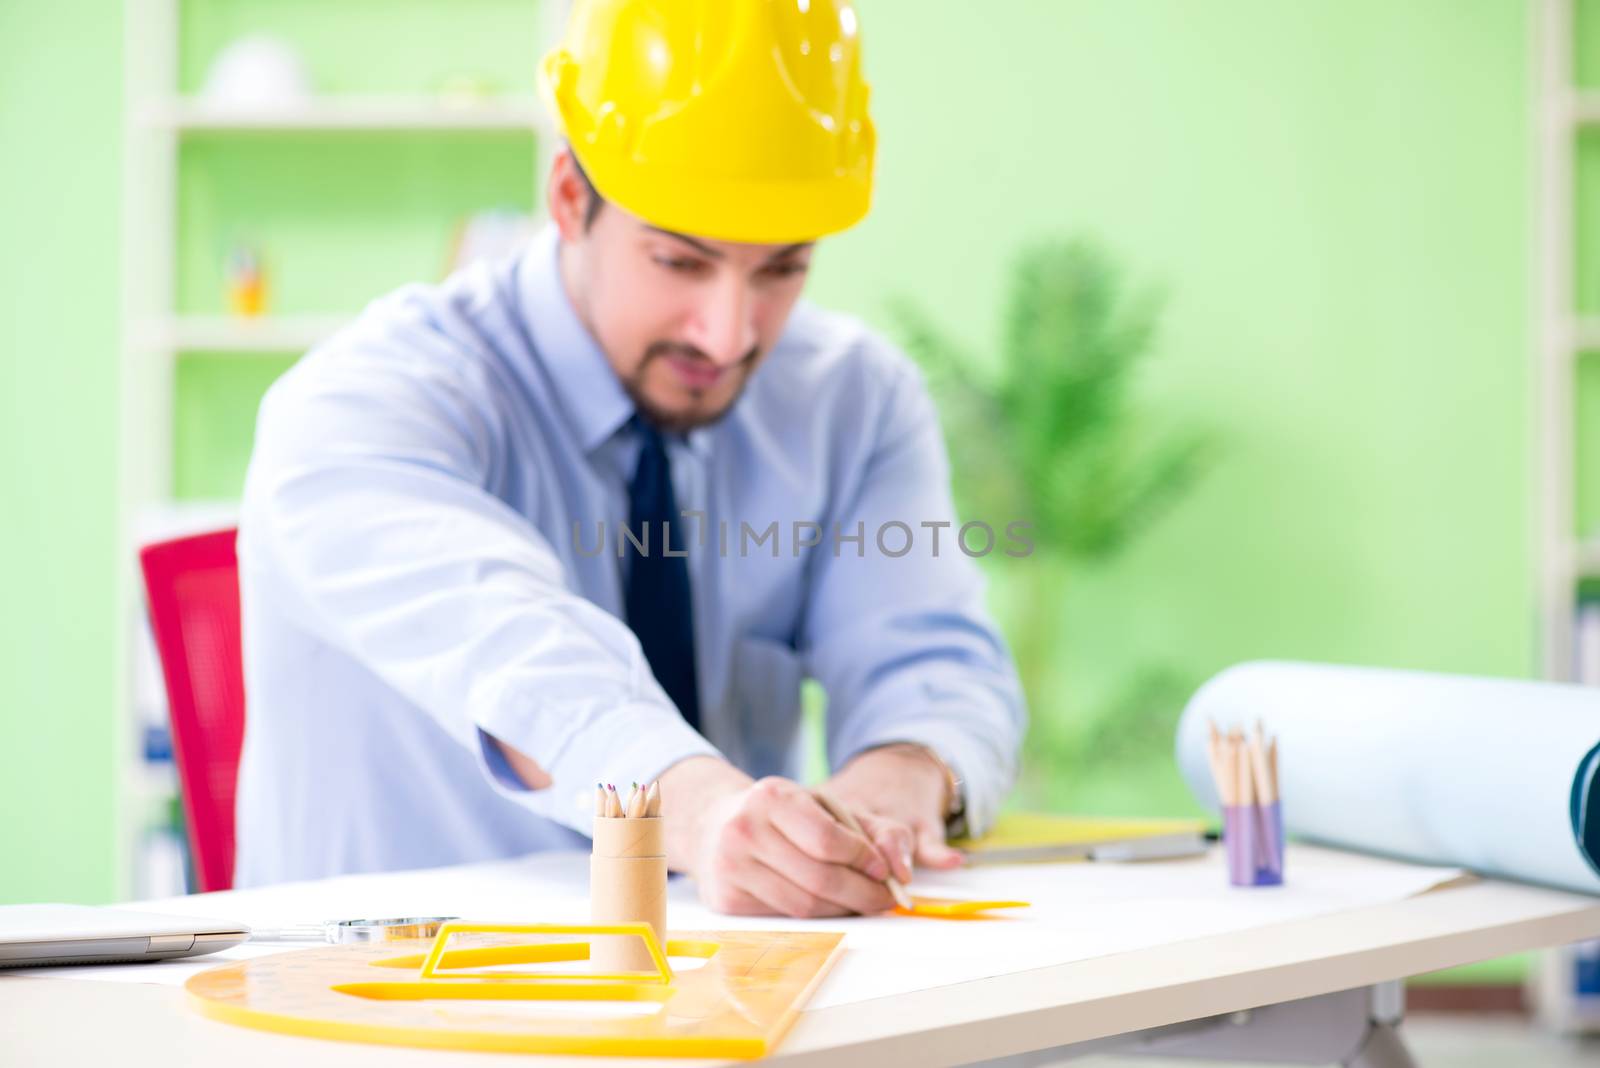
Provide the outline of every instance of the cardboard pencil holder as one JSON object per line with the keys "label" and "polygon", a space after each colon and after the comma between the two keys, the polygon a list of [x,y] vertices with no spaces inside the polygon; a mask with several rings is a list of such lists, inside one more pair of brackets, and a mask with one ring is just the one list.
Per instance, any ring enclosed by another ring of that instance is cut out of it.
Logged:
{"label": "cardboard pencil holder", "polygon": [[[593,843],[590,885],[592,923],[646,922],[652,924],[658,941],[665,947],[666,925],[667,869],[662,818],[596,817],[593,822]],[[591,961],[596,972],[655,971],[655,965],[641,939],[629,937],[607,937],[591,944]]]}

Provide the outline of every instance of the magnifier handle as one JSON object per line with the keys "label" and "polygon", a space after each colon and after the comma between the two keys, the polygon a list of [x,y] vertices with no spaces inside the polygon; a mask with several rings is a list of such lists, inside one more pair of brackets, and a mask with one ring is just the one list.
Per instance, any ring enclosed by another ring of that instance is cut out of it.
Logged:
{"label": "magnifier handle", "polygon": [[330,941],[328,926],[324,924],[305,924],[279,928],[261,929],[251,929],[248,941],[255,942],[301,942],[326,943]]}

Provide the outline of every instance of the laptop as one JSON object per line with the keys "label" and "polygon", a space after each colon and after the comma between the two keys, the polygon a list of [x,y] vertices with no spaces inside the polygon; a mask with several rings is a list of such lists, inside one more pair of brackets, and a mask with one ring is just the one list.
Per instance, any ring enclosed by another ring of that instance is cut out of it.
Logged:
{"label": "laptop", "polygon": [[77,905],[74,904],[0,905],[0,968],[9,967],[143,962],[202,955],[237,945],[248,939],[248,928],[236,923]]}

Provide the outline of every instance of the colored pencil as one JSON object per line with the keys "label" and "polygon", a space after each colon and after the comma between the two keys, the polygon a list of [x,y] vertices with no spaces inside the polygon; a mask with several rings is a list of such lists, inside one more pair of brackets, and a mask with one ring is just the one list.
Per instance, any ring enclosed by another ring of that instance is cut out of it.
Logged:
{"label": "colored pencil", "polygon": [[1270,804],[1277,800],[1275,785],[1269,769],[1264,731],[1259,719],[1249,745],[1249,754],[1254,782],[1255,795],[1261,804]]}

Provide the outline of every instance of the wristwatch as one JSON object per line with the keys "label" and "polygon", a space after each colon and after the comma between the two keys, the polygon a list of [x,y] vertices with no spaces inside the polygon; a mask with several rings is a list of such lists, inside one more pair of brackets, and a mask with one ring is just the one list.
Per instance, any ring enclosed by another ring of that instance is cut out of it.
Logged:
{"label": "wristwatch", "polygon": [[964,783],[949,765],[931,749],[924,749],[930,758],[937,762],[945,773],[947,788],[947,802],[945,814],[945,828],[947,841],[966,837],[968,829]]}
{"label": "wristwatch", "polygon": [[946,839],[964,838],[967,832],[966,808],[964,783],[949,764],[932,748],[921,742],[891,742],[874,748],[906,749],[917,753],[932,761],[940,770],[946,783],[944,814]]}

